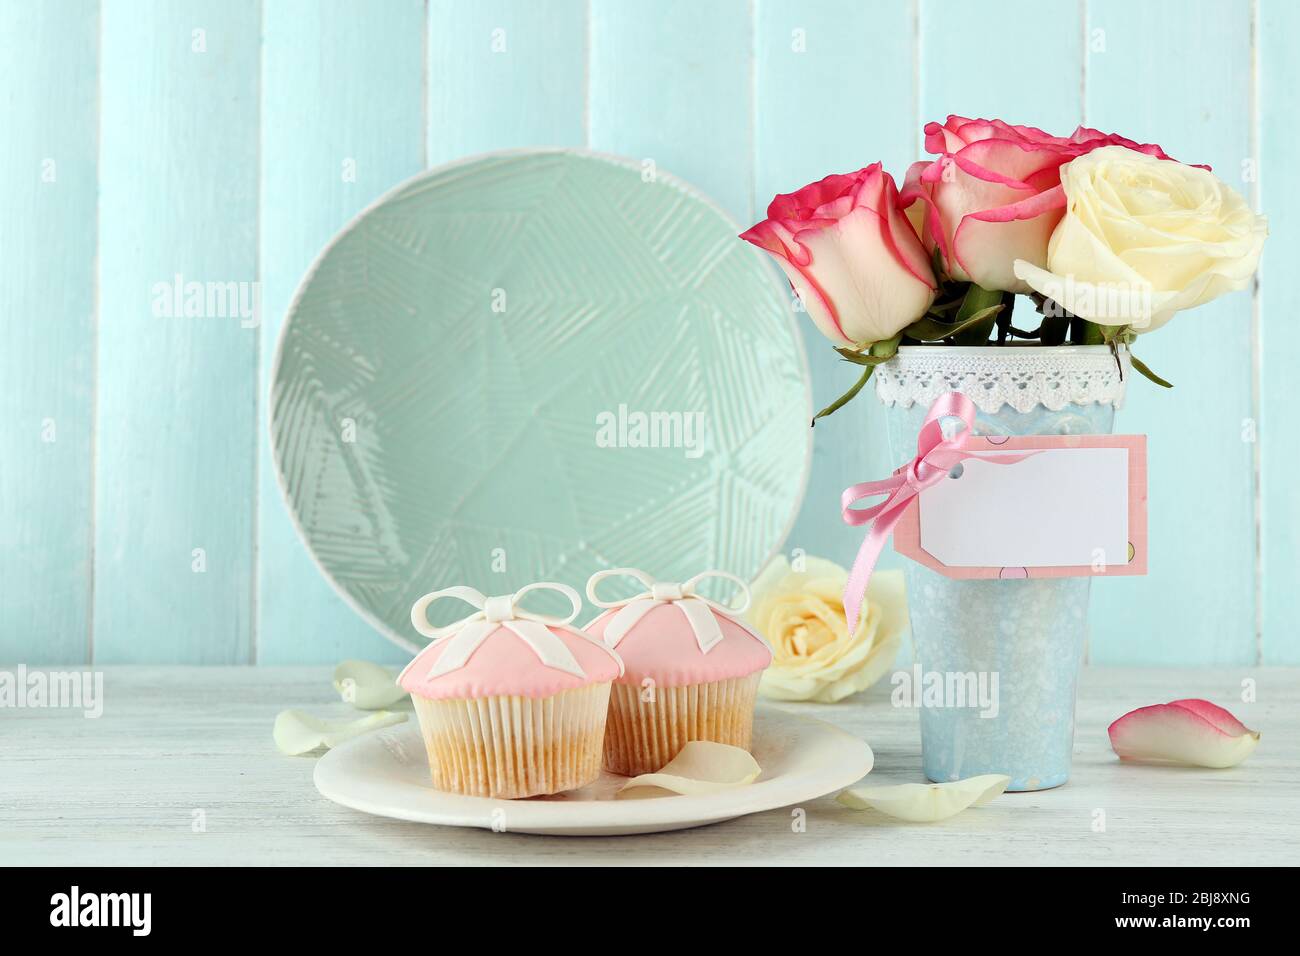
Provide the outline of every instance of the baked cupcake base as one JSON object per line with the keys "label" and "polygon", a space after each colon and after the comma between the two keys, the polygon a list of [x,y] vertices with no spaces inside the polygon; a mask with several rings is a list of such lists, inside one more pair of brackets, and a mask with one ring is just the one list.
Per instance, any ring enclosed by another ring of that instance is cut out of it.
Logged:
{"label": "baked cupcake base", "polygon": [[630,776],[656,772],[673,759],[688,741],[707,740],[747,749],[751,746],[754,705],[761,672],[740,678],[671,688],[654,688],[653,700],[642,700],[651,690],[634,684],[615,683],[610,694],[608,722],[604,742],[604,766],[609,771]]}
{"label": "baked cupcake base", "polygon": [[610,684],[600,683],[537,699],[515,696],[433,700],[412,696],[427,750],[433,785],[437,790],[468,795],[508,799],[556,793],[585,786],[599,777]]}

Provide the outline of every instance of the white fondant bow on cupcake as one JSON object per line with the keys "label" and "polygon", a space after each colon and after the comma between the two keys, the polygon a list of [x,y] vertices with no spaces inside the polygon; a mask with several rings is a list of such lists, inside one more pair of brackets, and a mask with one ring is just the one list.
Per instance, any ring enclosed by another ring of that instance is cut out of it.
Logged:
{"label": "white fondant bow on cupcake", "polygon": [[[604,608],[620,608],[605,626],[604,635],[607,646],[615,647],[651,608],[664,604],[673,604],[681,610],[689,623],[701,652],[706,654],[724,638],[714,613],[718,612],[730,617],[743,612],[750,604],[750,592],[746,583],[734,575],[716,570],[703,571],[681,584],[658,582],[643,571],[632,568],[617,568],[597,572],[589,579],[586,589],[588,598],[594,605]],[[597,596],[596,587],[604,579],[626,575],[638,580],[648,589],[644,592],[618,601],[604,601]],[[732,582],[740,588],[741,601],[740,605],[722,605],[698,594],[695,587],[707,578],[721,578]]]}
{"label": "white fondant bow on cupcake", "polygon": [[[447,643],[427,677],[431,680],[464,667],[486,638],[500,627],[507,628],[529,646],[543,664],[581,678],[587,676],[570,649],[548,628],[561,627],[597,644],[594,639],[570,625],[581,609],[581,597],[572,587],[558,583],[538,582],[527,586],[510,595],[487,597],[477,590],[467,586],[456,586],[426,594],[415,602],[411,610],[411,624],[420,633],[432,639],[431,647],[441,642]],[[552,590],[571,600],[572,612],[562,617],[538,613],[519,607],[518,603],[526,594],[538,590]],[[435,628],[428,623],[427,612],[430,605],[442,598],[457,598],[479,609],[475,613],[444,627]]]}

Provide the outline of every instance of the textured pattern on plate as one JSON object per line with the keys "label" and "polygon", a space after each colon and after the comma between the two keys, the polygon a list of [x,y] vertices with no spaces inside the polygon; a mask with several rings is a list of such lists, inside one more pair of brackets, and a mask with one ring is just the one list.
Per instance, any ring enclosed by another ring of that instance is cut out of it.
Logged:
{"label": "textured pattern on plate", "polygon": [[[737,226],[713,205],[663,174],[646,183],[638,165],[578,152],[545,150],[490,155],[432,171],[402,185],[361,216],[324,251],[296,296],[282,335],[272,383],[271,430],[277,468],[290,510],[323,571],[355,607],[401,644],[420,640],[408,622],[409,605],[427,590],[465,582],[495,595],[540,578],[580,585],[597,569],[631,563],[673,581],[714,566],[748,577],[779,547],[800,503],[809,462],[809,397],[804,357],[784,288],[758,255],[736,239]],[[639,447],[632,429],[620,448],[598,441],[601,420],[634,422],[637,413],[676,414],[678,447]]]}

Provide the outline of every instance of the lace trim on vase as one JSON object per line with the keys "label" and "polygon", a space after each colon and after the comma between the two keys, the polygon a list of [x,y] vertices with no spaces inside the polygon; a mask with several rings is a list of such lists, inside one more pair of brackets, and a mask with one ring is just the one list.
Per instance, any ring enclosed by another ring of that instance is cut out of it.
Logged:
{"label": "lace trim on vase", "polygon": [[949,348],[920,346],[901,349],[895,358],[877,367],[873,377],[879,399],[885,405],[907,408],[915,404],[929,405],[940,395],[953,390],[967,395],[983,413],[995,413],[1007,404],[1020,413],[1041,406],[1055,412],[1069,404],[1107,404],[1121,408],[1130,368],[1127,352],[1122,349],[1123,375],[1109,350],[1101,347],[1084,349],[1067,347],[1022,349],[1011,347],[980,347],[957,351]]}

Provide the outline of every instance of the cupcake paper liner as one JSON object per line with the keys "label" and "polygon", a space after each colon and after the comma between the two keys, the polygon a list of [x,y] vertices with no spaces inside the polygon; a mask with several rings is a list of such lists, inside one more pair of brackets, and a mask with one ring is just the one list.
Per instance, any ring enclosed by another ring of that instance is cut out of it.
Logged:
{"label": "cupcake paper liner", "polygon": [[556,793],[588,785],[598,777],[611,684],[600,683],[537,699],[515,696],[433,700],[412,696],[425,741],[434,788],[447,792],[504,799]]}
{"label": "cupcake paper liner", "polygon": [[604,767],[612,772],[631,776],[656,772],[672,760],[687,742],[694,740],[710,740],[748,750],[751,744],[754,706],[761,671],[748,676],[715,682],[654,689],[654,700],[641,699],[649,691],[637,685],[615,683],[610,696],[608,725],[604,743]]}

